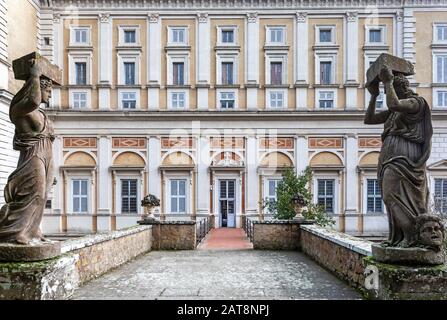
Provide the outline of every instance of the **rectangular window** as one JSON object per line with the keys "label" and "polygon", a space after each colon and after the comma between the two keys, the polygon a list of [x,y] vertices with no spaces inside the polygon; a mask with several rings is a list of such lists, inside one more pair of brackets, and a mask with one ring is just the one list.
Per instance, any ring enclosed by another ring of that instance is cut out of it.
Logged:
{"label": "rectangular window", "polygon": [[320,91],[319,94],[319,108],[324,109],[330,109],[334,107],[334,93],[331,91]]}
{"label": "rectangular window", "polygon": [[317,203],[323,207],[326,213],[334,213],[334,190],[335,180],[333,179],[319,179],[317,180],[318,186],[318,199]]}
{"label": "rectangular window", "polygon": [[185,29],[183,28],[173,28],[172,31],[172,42],[177,44],[181,44],[185,43]]}
{"label": "rectangular window", "polygon": [[437,82],[440,83],[447,83],[447,55],[440,55],[436,56],[436,64],[437,78]]}
{"label": "rectangular window", "polygon": [[185,93],[183,92],[173,92],[172,95],[172,108],[184,108],[185,106]]}
{"label": "rectangular window", "polygon": [[376,108],[381,109],[379,108],[383,108],[384,102],[384,92],[382,91],[380,91],[379,95],[376,100]]}
{"label": "rectangular window", "polygon": [[328,61],[323,61],[321,62],[320,63],[320,84],[331,84],[332,76],[332,62]]}
{"label": "rectangular window", "polygon": [[76,108],[86,108],[87,104],[87,93],[83,92],[74,92],[73,95],[73,107]]}
{"label": "rectangular window", "polygon": [[72,181],[72,187],[73,213],[87,213],[88,209],[88,180],[84,179],[78,179]]}
{"label": "rectangular window", "polygon": [[122,109],[136,109],[136,93],[134,92],[124,92],[126,93],[122,93]]}
{"label": "rectangular window", "polygon": [[438,107],[447,107],[447,91],[437,91],[438,103]]}
{"label": "rectangular window", "polygon": [[235,105],[235,94],[232,92],[222,92],[221,94],[220,105],[221,109],[234,109]]}
{"label": "rectangular window", "polygon": [[369,32],[369,42],[372,43],[382,43],[382,30],[380,29],[370,29]]}
{"label": "rectangular window", "polygon": [[233,77],[233,62],[222,62],[222,84],[226,85],[230,85],[234,84]]}
{"label": "rectangular window", "polygon": [[134,30],[124,30],[124,42],[127,43],[136,43],[136,31]]}
{"label": "rectangular window", "polygon": [[76,62],[75,65],[75,71],[76,77],[75,82],[76,80],[76,85],[86,85],[87,83],[87,66],[86,62]]}
{"label": "rectangular window", "polygon": [[442,42],[443,42],[447,41],[447,25],[438,25],[440,26],[436,26],[435,29],[436,40]]}
{"label": "rectangular window", "polygon": [[75,43],[80,44],[87,44],[88,38],[88,30],[86,29],[75,29],[74,31],[75,39]]}
{"label": "rectangular window", "polygon": [[222,30],[222,43],[234,43],[234,30]]}
{"label": "rectangular window", "polygon": [[133,62],[124,62],[125,83],[125,85],[135,85],[136,81],[135,80],[135,63]]}
{"label": "rectangular window", "polygon": [[440,213],[447,213],[447,179],[435,179],[435,187],[434,198],[435,210]]}
{"label": "rectangular window", "polygon": [[268,179],[268,187],[267,194],[266,198],[271,201],[276,201],[277,199],[277,187],[281,180],[279,179]]}
{"label": "rectangular window", "polygon": [[284,32],[283,28],[270,28],[270,42],[273,43],[284,43]]}
{"label": "rectangular window", "polygon": [[379,213],[383,212],[382,201],[381,191],[379,183],[377,179],[367,179],[367,212],[374,213]]}
{"label": "rectangular window", "polygon": [[271,91],[270,94],[270,107],[273,108],[283,108],[284,106],[284,93],[281,91]]}
{"label": "rectangular window", "polygon": [[332,41],[332,29],[320,29],[319,34],[319,42],[324,43],[331,43]]}
{"label": "rectangular window", "polygon": [[186,213],[186,184],[187,180],[170,180],[170,197],[171,209],[171,213]]}
{"label": "rectangular window", "polygon": [[173,84],[176,85],[184,85],[184,63],[182,62],[174,62],[173,65]]}
{"label": "rectangular window", "polygon": [[124,213],[138,213],[137,208],[137,184],[138,180],[136,179],[124,179],[122,180],[121,181],[121,212]]}
{"label": "rectangular window", "polygon": [[270,67],[271,84],[276,85],[281,85],[283,76],[282,73],[282,62],[271,62]]}

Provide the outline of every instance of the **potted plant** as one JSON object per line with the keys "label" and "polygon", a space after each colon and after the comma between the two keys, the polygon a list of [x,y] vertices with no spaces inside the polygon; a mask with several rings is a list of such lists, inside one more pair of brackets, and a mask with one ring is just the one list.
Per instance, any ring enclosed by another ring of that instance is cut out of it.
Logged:
{"label": "potted plant", "polygon": [[145,214],[144,219],[150,219],[155,220],[154,212],[156,208],[160,206],[160,200],[155,196],[151,194],[145,196],[143,200],[141,202],[141,206],[145,208]]}

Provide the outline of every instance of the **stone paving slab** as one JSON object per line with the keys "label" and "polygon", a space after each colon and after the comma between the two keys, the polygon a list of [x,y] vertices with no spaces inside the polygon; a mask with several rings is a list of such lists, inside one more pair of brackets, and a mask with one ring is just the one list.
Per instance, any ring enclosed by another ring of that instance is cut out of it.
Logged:
{"label": "stone paving slab", "polygon": [[197,249],[202,250],[240,250],[253,249],[253,244],[250,242],[243,229],[239,228],[218,228],[216,229],[211,229],[210,233],[206,237],[199,245]]}
{"label": "stone paving slab", "polygon": [[218,250],[198,250],[194,251],[157,251],[151,252],[89,283],[75,292],[73,299],[97,299],[176,300],[198,300],[209,299],[213,300],[278,299],[282,300],[297,299],[361,299],[361,295],[345,284],[304,255],[296,251]]}

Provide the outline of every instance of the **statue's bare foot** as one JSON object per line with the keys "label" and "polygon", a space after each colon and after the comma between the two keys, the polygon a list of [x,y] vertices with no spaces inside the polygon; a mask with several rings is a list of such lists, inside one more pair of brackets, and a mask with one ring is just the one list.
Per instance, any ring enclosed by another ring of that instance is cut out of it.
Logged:
{"label": "statue's bare foot", "polygon": [[31,241],[30,239],[24,236],[18,236],[15,240],[16,243],[18,244],[25,245],[29,245]]}

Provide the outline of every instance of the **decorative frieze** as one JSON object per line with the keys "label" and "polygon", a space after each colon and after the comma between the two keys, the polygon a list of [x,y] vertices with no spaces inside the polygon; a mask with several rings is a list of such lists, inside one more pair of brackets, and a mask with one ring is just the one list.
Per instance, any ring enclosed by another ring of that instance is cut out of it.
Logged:
{"label": "decorative frieze", "polygon": [[110,15],[109,13],[101,13],[99,14],[100,22],[103,23],[109,23]]}
{"label": "decorative frieze", "polygon": [[222,149],[227,148],[239,149],[243,149],[245,144],[244,143],[244,138],[234,137],[230,137],[232,138],[211,138],[211,143],[210,143],[212,148]]}
{"label": "decorative frieze", "polygon": [[208,13],[198,13],[198,19],[199,23],[207,23],[208,21]]}
{"label": "decorative frieze", "polygon": [[263,149],[284,149],[289,150],[294,148],[294,139],[292,138],[261,138],[260,141],[260,148]]}
{"label": "decorative frieze", "polygon": [[253,23],[257,22],[258,14],[257,12],[249,12],[251,13],[247,13],[248,21],[249,23]]}
{"label": "decorative frieze", "polygon": [[97,139],[93,137],[67,137],[63,139],[63,144],[64,148],[96,148],[97,144]]}
{"label": "decorative frieze", "polygon": [[342,148],[343,146],[343,142],[342,138],[332,137],[322,137],[320,138],[309,138],[309,148],[313,148],[316,149],[321,148],[326,149],[330,149],[335,148],[333,149]]}
{"label": "decorative frieze", "polygon": [[350,22],[356,22],[358,17],[358,12],[348,12],[346,13],[347,19],[347,21]]}
{"label": "decorative frieze", "polygon": [[146,147],[146,139],[144,138],[134,138],[118,137],[116,138],[112,138],[112,144],[113,148],[122,148],[141,149],[145,149]]}
{"label": "decorative frieze", "polygon": [[162,138],[161,141],[161,145],[162,149],[180,149],[185,148],[189,149],[193,148],[193,139],[190,137],[183,137],[173,138],[167,137],[169,138]]}
{"label": "decorative frieze", "polygon": [[298,12],[296,13],[297,17],[297,22],[304,23],[307,21],[307,12]]}
{"label": "decorative frieze", "polygon": [[382,144],[382,141],[380,137],[360,137],[358,140],[358,144],[359,148],[380,148]]}
{"label": "decorative frieze", "polygon": [[159,14],[157,13],[151,13],[147,16],[149,16],[149,22],[152,23],[158,23],[159,18]]}

